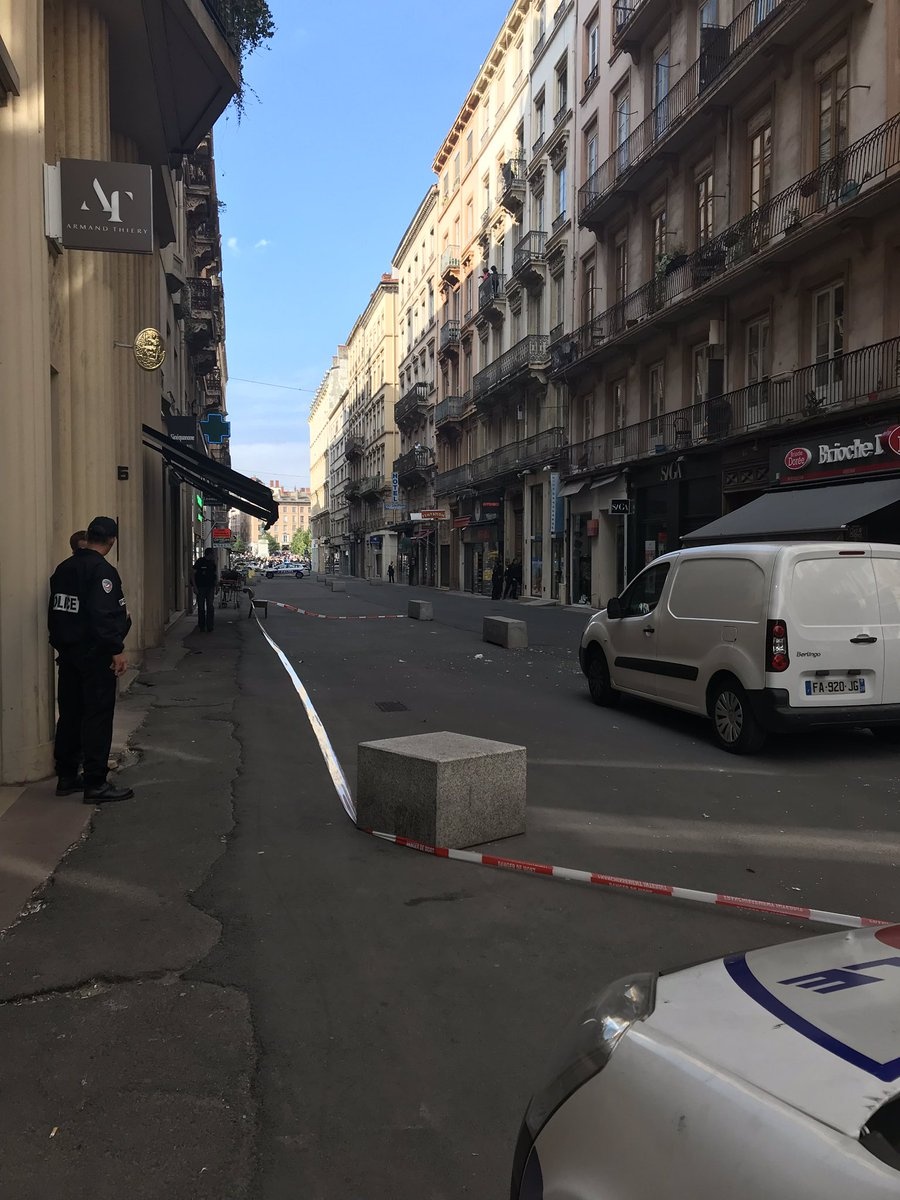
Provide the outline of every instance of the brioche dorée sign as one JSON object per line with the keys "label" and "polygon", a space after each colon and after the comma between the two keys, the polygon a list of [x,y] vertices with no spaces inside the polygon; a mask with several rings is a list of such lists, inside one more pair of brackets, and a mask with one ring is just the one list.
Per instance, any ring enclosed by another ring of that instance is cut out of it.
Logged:
{"label": "brioche dor\u00e9e sign", "polygon": [[900,470],[900,424],[889,421],[880,426],[857,428],[851,430],[800,438],[791,443],[783,444],[773,450],[771,464],[772,476],[780,485],[836,477],[852,476]]}

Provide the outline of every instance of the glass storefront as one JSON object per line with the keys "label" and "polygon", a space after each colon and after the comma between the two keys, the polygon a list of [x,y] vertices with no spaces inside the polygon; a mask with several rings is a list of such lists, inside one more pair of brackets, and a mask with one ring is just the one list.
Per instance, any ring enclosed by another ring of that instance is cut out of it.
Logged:
{"label": "glass storefront", "polygon": [[531,518],[531,568],[530,572],[531,588],[531,595],[536,596],[542,595],[543,587],[544,552],[543,547],[543,515],[544,511],[543,494],[543,483],[530,488]]}
{"label": "glass storefront", "polygon": [[590,513],[576,513],[571,516],[571,589],[570,602],[577,604],[589,604],[591,597],[591,578],[592,556],[591,542],[588,536],[588,524],[591,519]]}

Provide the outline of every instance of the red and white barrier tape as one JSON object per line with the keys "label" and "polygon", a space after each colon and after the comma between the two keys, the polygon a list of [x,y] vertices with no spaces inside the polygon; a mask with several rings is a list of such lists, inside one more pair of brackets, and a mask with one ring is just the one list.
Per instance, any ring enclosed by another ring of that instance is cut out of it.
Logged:
{"label": "red and white barrier tape", "polygon": [[718,907],[785,917],[848,928],[859,928],[889,925],[897,922],[748,898],[626,878],[570,868],[535,863],[502,856],[435,846],[412,839],[368,829],[358,824],[355,804],[344,772],[308,693],[287,657],[266,631],[257,617],[258,627],[282,664],[301,700],[345,813],[359,830],[377,839],[433,856],[521,873],[608,888],[694,902]]}
{"label": "red and white barrier tape", "polygon": [[350,615],[338,615],[324,614],[303,609],[286,603],[268,600],[267,603],[292,612],[310,617],[321,619],[342,621],[404,619],[404,614],[377,614],[356,616]]}

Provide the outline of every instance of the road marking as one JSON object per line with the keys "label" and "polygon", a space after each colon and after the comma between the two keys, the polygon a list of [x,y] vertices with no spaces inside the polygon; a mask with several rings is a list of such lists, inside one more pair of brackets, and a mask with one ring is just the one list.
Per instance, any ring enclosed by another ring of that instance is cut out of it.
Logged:
{"label": "road marking", "polygon": [[325,614],[303,609],[286,603],[269,600],[265,602],[297,614],[319,619],[344,621],[357,620],[377,620],[406,619],[404,614],[380,614],[358,615],[337,615]]}
{"label": "road marking", "polygon": [[774,776],[783,777],[784,772],[770,769],[740,766],[718,766],[711,764],[665,763],[654,763],[643,761],[600,759],[583,760],[567,759],[531,759],[529,765],[575,768],[658,771],[666,771],[720,774],[724,776],[739,774],[770,777]]}
{"label": "road marking", "polygon": [[257,615],[257,626],[285,669],[301,701],[346,814],[358,829],[376,838],[429,855],[527,874],[537,875],[596,886],[642,893],[716,906],[853,928],[890,925],[896,922],[724,894],[708,892],[587,871],[535,863],[483,853],[435,846],[360,826],[348,782],[322,722],[302,682],[285,654],[264,628]]}

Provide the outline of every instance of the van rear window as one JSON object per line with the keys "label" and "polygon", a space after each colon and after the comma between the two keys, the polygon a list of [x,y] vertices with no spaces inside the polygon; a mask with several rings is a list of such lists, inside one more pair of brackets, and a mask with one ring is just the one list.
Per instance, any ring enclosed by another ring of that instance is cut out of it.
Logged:
{"label": "van rear window", "polygon": [[794,564],[790,603],[790,614],[776,614],[786,616],[804,626],[860,626],[881,623],[872,559],[867,558],[836,557],[801,560]]}
{"label": "van rear window", "polygon": [[765,578],[762,568],[752,560],[717,558],[685,558],[679,564],[667,607],[674,616],[685,619],[716,620],[741,623],[760,622],[765,618],[763,602]]}

